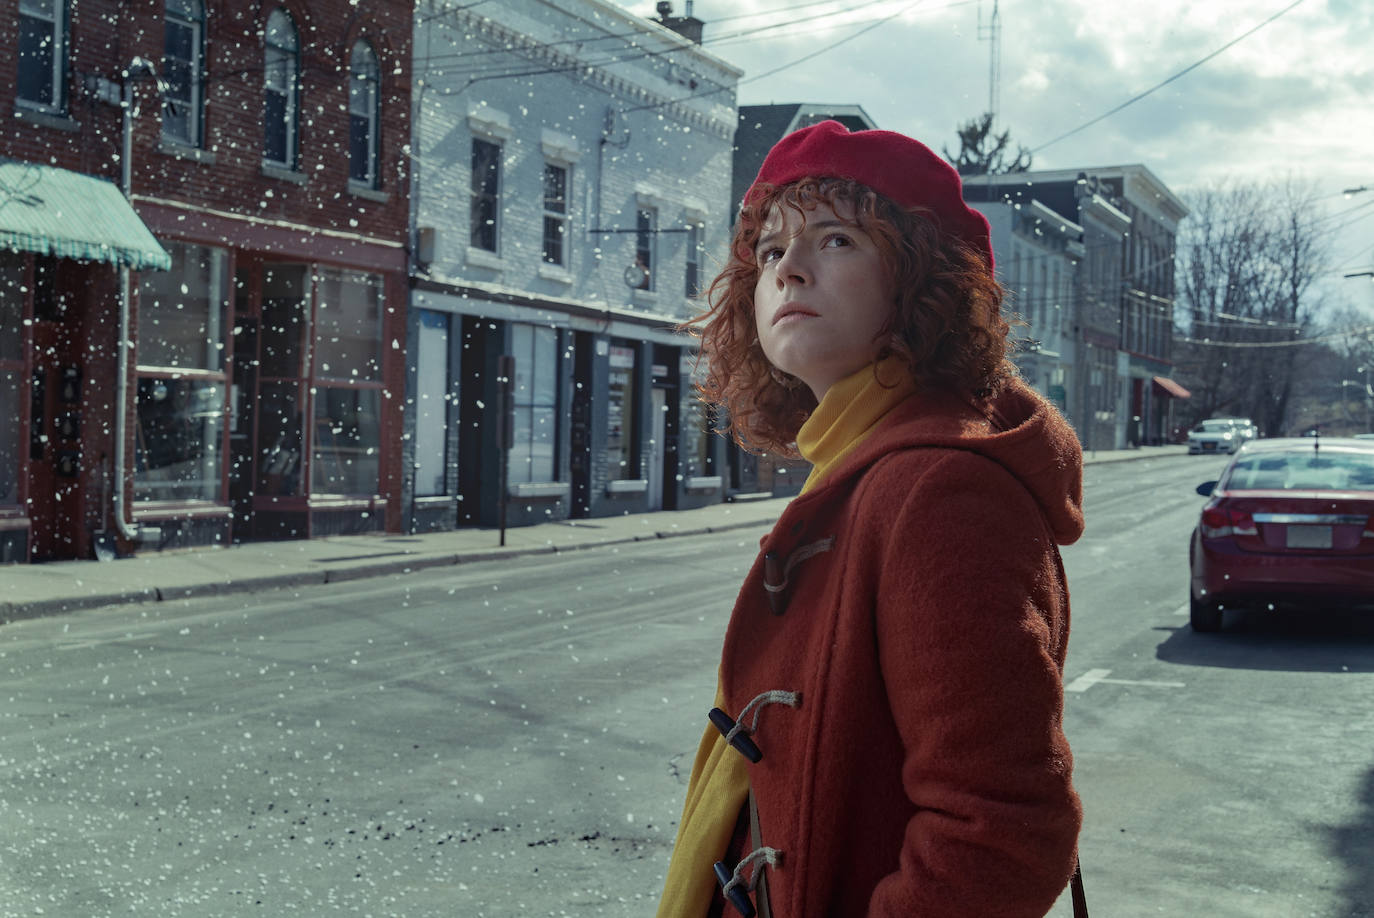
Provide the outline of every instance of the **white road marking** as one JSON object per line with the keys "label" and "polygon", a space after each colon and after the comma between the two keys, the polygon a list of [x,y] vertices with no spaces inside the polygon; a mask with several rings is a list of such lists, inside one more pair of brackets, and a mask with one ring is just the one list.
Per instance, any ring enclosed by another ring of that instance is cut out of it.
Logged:
{"label": "white road marking", "polygon": [[1112,679],[1108,677],[1112,670],[1108,669],[1091,669],[1065,686],[1065,691],[1080,693],[1085,692],[1094,685],[1101,683],[1109,684],[1175,688],[1185,687],[1185,683],[1168,681]]}
{"label": "white road marking", "polygon": [[1181,616],[1188,615],[1190,612],[1190,604],[1186,602],[1179,607],[1173,614]]}

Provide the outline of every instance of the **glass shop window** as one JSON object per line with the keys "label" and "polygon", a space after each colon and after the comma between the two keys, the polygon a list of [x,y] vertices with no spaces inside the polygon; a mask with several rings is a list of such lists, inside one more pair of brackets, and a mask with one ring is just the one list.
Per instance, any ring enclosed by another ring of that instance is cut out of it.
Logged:
{"label": "glass shop window", "polygon": [[512,483],[557,481],[556,445],[559,353],[557,330],[550,327],[515,323],[511,327],[512,350],[516,363],[514,402],[514,444],[509,454],[509,475]]}
{"label": "glass shop window", "polygon": [[635,439],[635,384],[636,349],[632,346],[612,344],[610,348],[610,364],[608,397],[607,478],[613,480],[638,478],[633,458],[633,446]]}
{"label": "glass shop window", "polygon": [[225,250],[180,243],[164,243],[174,261],[170,270],[142,272],[140,282],[137,353],[139,365],[148,367],[192,369],[218,372],[224,370],[228,288],[227,254]]}
{"label": "glass shop window", "polygon": [[374,495],[378,492],[380,451],[380,390],[319,386],[314,396],[314,439],[312,460],[311,489],[314,494]]}
{"label": "glass shop window", "polygon": [[223,380],[139,375],[136,396],[137,414],[134,499],[138,501],[215,500],[221,497],[226,387]]}

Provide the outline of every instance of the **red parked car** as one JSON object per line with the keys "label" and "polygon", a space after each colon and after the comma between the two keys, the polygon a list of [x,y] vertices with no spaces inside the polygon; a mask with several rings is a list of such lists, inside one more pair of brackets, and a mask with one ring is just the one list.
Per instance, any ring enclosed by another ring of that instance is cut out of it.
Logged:
{"label": "red parked car", "polygon": [[1221,629],[1224,608],[1282,603],[1374,605],[1374,442],[1349,438],[1307,437],[1250,441],[1230,460],[1219,481],[1200,484],[1197,492],[1209,498],[1190,542],[1190,622],[1194,631],[1209,632]]}

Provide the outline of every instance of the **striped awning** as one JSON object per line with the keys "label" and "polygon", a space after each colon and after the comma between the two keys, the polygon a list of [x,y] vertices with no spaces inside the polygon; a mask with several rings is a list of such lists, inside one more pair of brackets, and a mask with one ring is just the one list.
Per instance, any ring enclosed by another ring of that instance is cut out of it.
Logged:
{"label": "striped awning", "polygon": [[153,236],[115,184],[102,178],[35,163],[0,159],[0,249],[24,251],[83,261],[103,262],[138,269],[170,269],[172,259]]}
{"label": "striped awning", "polygon": [[1158,376],[1154,376],[1152,380],[1155,387],[1165,395],[1169,397],[1180,399],[1186,399],[1190,398],[1191,392],[1170,378]]}

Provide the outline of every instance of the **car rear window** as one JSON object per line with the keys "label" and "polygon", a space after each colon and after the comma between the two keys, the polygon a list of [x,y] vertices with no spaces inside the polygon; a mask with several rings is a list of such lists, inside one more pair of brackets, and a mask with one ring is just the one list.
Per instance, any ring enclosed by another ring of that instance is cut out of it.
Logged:
{"label": "car rear window", "polygon": [[1242,457],[1235,463],[1225,486],[1230,489],[1301,490],[1374,490],[1374,454],[1315,452],[1274,456],[1261,454]]}

